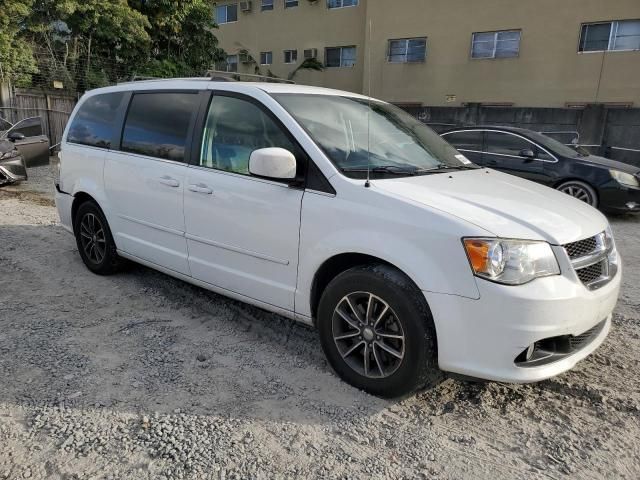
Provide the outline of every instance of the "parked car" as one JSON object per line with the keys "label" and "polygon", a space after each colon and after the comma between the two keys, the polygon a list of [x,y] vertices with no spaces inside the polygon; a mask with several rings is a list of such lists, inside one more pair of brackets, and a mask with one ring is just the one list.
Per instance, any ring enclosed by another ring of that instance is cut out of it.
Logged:
{"label": "parked car", "polygon": [[500,127],[480,126],[459,128],[442,133],[443,137],[476,164],[498,170],[537,182],[559,190],[604,211],[615,213],[640,212],[640,167],[589,154],[582,150],[567,146],[556,140],[540,133],[525,129],[510,127]]}
{"label": "parked car", "polygon": [[20,153],[16,147],[15,142],[24,138],[23,134],[19,133],[12,133],[6,138],[0,139],[0,186],[6,185],[27,179],[27,169],[24,157]]}
{"label": "parked car", "polygon": [[313,87],[266,83],[218,82],[196,79],[137,82],[86,92],[74,110],[62,139],[56,201],[62,225],[75,236],[80,256],[88,269],[98,274],[114,274],[126,258],[191,283],[317,327],[324,352],[338,375],[354,386],[381,396],[398,396],[437,381],[441,370],[479,378],[511,382],[533,382],[561,373],[595,350],[607,336],[621,281],[621,264],[608,223],[603,214],[575,198],[509,175],[477,167],[425,125],[391,104],[350,93]]}
{"label": "parked car", "polygon": [[47,165],[49,161],[49,139],[42,131],[42,121],[40,117],[30,117],[19,122],[14,125],[4,119],[0,119],[0,127],[6,129],[0,132],[0,186],[26,180],[28,167]]}

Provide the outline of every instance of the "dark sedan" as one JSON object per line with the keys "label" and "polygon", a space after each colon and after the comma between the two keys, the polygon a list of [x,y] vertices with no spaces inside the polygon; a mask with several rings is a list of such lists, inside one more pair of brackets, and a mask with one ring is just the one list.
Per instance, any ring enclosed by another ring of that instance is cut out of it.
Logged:
{"label": "dark sedan", "polygon": [[511,127],[465,127],[447,131],[441,134],[444,138],[466,156],[473,163],[522,177],[560,190],[602,210],[615,213],[640,212],[640,168],[635,166],[593,155],[588,154],[567,146],[545,135],[529,130]]}

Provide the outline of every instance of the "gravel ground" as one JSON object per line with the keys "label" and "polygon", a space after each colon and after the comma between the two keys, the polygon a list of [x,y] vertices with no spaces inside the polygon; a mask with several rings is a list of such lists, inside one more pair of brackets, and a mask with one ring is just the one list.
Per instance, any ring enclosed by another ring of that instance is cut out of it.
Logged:
{"label": "gravel ground", "polygon": [[173,478],[438,478],[451,479],[566,478],[638,478],[640,470],[640,388],[638,378],[640,355],[640,218],[611,218],[626,268],[623,291],[615,313],[613,329],[603,346],[569,373],[534,385],[476,384],[447,379],[433,389],[398,401],[383,401],[347,386],[333,374],[324,358],[314,331],[285,319],[189,285],[137,265],[111,278],[92,275],[82,264],[72,237],[58,225],[47,167],[31,170],[29,182],[0,190],[0,479],[43,478],[63,479],[82,478],[146,479]]}

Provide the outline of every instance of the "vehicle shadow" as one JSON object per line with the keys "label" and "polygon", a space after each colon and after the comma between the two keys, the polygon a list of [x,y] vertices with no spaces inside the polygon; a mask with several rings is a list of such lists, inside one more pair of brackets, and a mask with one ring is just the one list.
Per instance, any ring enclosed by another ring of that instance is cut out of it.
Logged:
{"label": "vehicle shadow", "polygon": [[0,402],[30,406],[68,406],[76,408],[109,408],[129,412],[190,413],[306,423],[322,423],[331,420],[330,412],[368,417],[389,406],[390,402],[369,395],[345,384],[332,371],[325,359],[314,330],[277,315],[237,302],[138,265],[131,264],[121,273],[107,277],[94,275],[84,267],[77,252],[73,237],[59,226],[18,226],[0,226],[0,368]]}

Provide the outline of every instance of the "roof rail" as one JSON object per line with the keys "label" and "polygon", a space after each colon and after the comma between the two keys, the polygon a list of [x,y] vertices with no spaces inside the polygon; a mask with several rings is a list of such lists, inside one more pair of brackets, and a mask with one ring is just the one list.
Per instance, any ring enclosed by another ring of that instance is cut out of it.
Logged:
{"label": "roof rail", "polygon": [[[143,81],[156,80],[160,80],[161,78],[149,76],[145,76],[133,75],[130,81],[131,82]],[[122,82],[125,83],[129,83],[127,82]]]}
{"label": "roof rail", "polygon": [[250,74],[217,70],[209,70],[206,75],[213,81],[240,81],[243,76],[250,79],[255,79],[273,83],[280,83],[295,84],[295,81],[283,79],[276,77],[271,77],[266,75]]}

